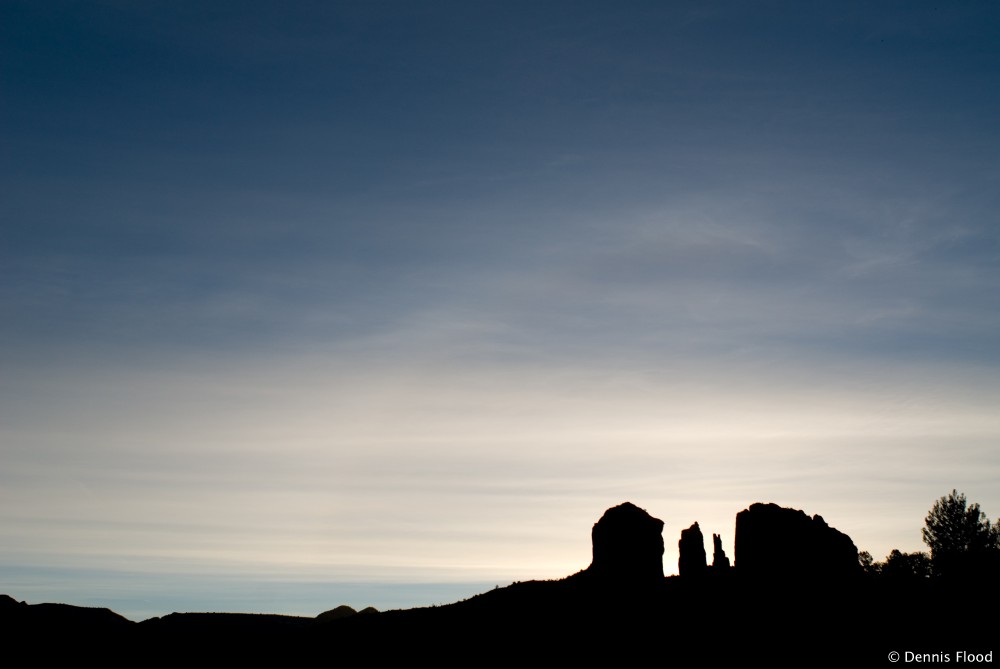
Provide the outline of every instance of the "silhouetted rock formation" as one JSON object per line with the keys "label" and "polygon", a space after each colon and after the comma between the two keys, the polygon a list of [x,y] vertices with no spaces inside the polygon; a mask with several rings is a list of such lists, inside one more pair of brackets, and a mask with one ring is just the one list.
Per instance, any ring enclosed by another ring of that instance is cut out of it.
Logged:
{"label": "silhouetted rock formation", "polygon": [[[82,607],[55,603],[29,604],[17,601],[6,595],[0,595],[0,628],[4,635],[7,664],[13,666],[21,664],[36,663],[43,658],[51,663],[71,654],[78,660],[90,649],[103,648],[105,643],[112,646],[128,641],[137,624],[106,608]],[[19,662],[9,657],[12,650],[18,658],[17,653],[31,653],[22,657],[27,662]]]}
{"label": "silhouetted rock formation", "polygon": [[122,616],[106,608],[83,607],[54,603],[45,603],[30,605],[24,602],[18,602],[7,595],[0,595],[0,621],[4,624],[19,624],[27,622],[34,625],[49,626],[70,626],[83,629],[123,629],[135,624]]}
{"label": "silhouetted rock formation", "polygon": [[811,518],[802,511],[771,504],[756,503],[736,515],[735,555],[737,572],[743,576],[775,578],[794,578],[835,579],[861,575],[857,549],[849,536],[827,525],[821,516],[816,515]]}
{"label": "silhouetted rock formation", "polygon": [[680,577],[702,577],[706,572],[707,566],[703,535],[697,522],[690,527],[682,530],[680,539],[678,543],[679,555],[678,566]]}
{"label": "silhouetted rock formation", "polygon": [[718,534],[713,534],[713,560],[712,567],[716,570],[728,570],[730,567],[730,559],[726,556],[722,547],[721,536]]}
{"label": "silhouetted rock formation", "polygon": [[327,623],[331,621],[338,620],[356,615],[368,615],[379,612],[377,608],[369,606],[359,611],[347,605],[341,605],[333,609],[324,612],[318,615],[315,619],[317,623]]}
{"label": "silhouetted rock formation", "polygon": [[664,577],[662,562],[664,547],[662,536],[663,521],[652,517],[644,510],[626,501],[618,506],[608,509],[592,529],[593,561],[587,571],[590,575],[605,579],[635,583],[662,581]]}
{"label": "silhouetted rock formation", "polygon": [[335,620],[352,616],[357,614],[357,611],[353,608],[347,605],[341,605],[333,609],[324,612],[315,617],[318,622],[326,622],[331,620]]}

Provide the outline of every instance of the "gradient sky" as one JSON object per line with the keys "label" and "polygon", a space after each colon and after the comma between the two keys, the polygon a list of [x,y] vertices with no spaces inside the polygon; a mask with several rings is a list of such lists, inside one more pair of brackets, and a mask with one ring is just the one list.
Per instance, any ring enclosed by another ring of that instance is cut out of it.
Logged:
{"label": "gradient sky", "polygon": [[449,602],[513,580],[563,577],[590,563],[590,528],[605,509],[628,499],[665,521],[665,571],[675,573],[679,532],[696,520],[731,552],[735,513],[758,500],[818,513],[880,559],[893,548],[921,551],[920,528],[933,501],[957,487],[995,519],[1000,501],[1000,3],[978,2],[50,2],[7,0],[0,9],[0,590],[20,599],[107,606],[135,619],[189,609],[315,614],[343,603],[384,608]]}

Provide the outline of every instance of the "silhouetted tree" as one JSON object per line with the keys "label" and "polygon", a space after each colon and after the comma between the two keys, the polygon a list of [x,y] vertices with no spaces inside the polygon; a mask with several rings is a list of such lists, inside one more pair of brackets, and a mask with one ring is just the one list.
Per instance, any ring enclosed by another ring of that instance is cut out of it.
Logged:
{"label": "silhouetted tree", "polygon": [[880,573],[883,578],[898,579],[916,579],[929,578],[932,574],[932,564],[930,556],[924,552],[904,553],[894,548],[887,557],[886,561],[880,565]]}
{"label": "silhouetted tree", "polygon": [[977,503],[967,504],[966,496],[953,489],[952,493],[936,501],[925,520],[925,527],[922,531],[923,539],[930,549],[934,573],[945,575],[956,573],[970,566],[979,566],[990,553],[1000,550],[1000,524],[992,525]]}
{"label": "silhouetted tree", "polygon": [[873,557],[869,551],[861,551],[859,554],[859,562],[864,573],[868,576],[877,576],[880,574],[883,563],[875,562]]}

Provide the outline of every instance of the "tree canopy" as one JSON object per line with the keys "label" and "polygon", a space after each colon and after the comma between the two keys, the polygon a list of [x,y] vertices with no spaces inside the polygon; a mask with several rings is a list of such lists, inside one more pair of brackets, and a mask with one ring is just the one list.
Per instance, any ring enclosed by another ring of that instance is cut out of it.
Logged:
{"label": "tree canopy", "polygon": [[954,490],[950,494],[936,501],[925,520],[925,526],[922,532],[923,540],[929,547],[935,571],[939,573],[947,573],[956,567],[958,563],[966,562],[970,558],[983,555],[1000,548],[1000,523],[993,527],[977,503],[968,504],[965,495]]}

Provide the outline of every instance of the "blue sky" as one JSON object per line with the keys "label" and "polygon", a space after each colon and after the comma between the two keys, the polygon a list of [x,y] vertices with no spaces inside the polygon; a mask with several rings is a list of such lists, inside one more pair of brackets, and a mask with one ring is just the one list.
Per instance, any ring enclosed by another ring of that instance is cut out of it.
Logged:
{"label": "blue sky", "polygon": [[[438,604],[463,588],[569,574],[589,563],[589,529],[605,508],[629,499],[666,521],[667,572],[675,567],[678,532],[696,520],[731,548],[734,514],[754,501],[773,501],[820,514],[878,557],[892,549],[919,550],[922,520],[935,499],[958,487],[993,517],[999,514],[1000,286],[1000,136],[1000,11],[990,3],[365,3],[6,3],[0,11],[0,580],[11,596],[36,601],[58,581],[80,603],[108,603],[132,618],[206,606],[206,583],[218,583],[218,608],[316,614],[325,607],[301,592],[329,592],[330,606]],[[287,596],[246,597],[261,583],[296,583]]]}

